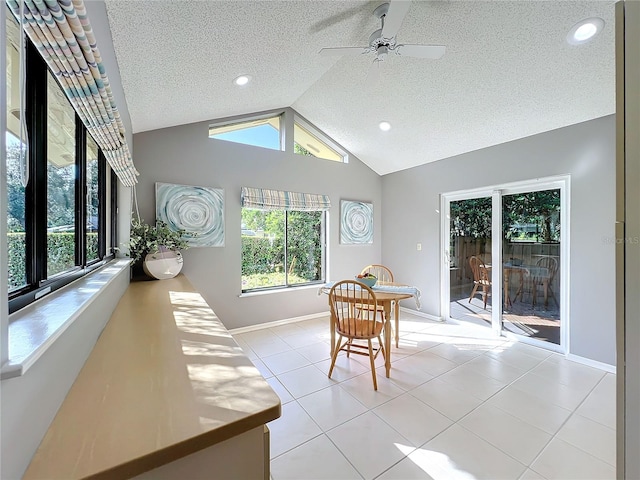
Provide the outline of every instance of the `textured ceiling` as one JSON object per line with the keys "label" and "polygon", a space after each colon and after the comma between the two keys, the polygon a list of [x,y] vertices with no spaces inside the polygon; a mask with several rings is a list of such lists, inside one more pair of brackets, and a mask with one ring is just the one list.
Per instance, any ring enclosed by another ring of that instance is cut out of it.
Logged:
{"label": "textured ceiling", "polygon": [[[165,127],[290,106],[381,175],[444,158],[615,113],[614,1],[413,1],[397,37],[399,43],[445,44],[448,50],[439,61],[392,56],[382,64],[380,81],[372,82],[368,75],[373,56],[337,57],[318,56],[321,47],[366,46],[370,35],[381,23],[371,14],[380,1],[211,1],[107,0],[107,11],[134,133]],[[592,42],[579,46],[569,45],[564,38],[576,22],[593,16],[604,18],[605,28]],[[231,83],[240,74],[251,74],[253,81],[241,89]],[[392,123],[390,132],[380,132],[377,124],[383,119]]]}

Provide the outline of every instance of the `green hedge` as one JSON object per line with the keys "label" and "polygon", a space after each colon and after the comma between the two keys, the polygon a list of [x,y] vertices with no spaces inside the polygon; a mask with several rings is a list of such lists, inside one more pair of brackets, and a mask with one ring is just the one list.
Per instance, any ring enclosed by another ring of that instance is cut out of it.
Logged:
{"label": "green hedge", "polygon": [[[47,233],[47,254],[48,252],[47,264],[48,274],[54,274],[72,268],[75,264],[75,235],[72,233]],[[8,286],[10,290],[23,286],[26,282],[25,267],[26,263],[25,248],[25,233],[7,233],[8,253]],[[97,258],[98,250],[98,236],[97,232],[87,234],[87,249],[88,257],[92,259]]]}

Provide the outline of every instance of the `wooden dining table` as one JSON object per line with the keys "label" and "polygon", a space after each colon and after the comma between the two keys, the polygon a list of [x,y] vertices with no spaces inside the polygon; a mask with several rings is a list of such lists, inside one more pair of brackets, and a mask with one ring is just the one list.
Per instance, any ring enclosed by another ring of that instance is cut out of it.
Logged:
{"label": "wooden dining table", "polygon": [[[398,348],[399,342],[399,301],[402,300],[412,298],[414,294],[403,292],[394,292],[379,290],[371,289],[375,292],[377,306],[378,305],[382,307],[384,314],[384,339],[385,361],[385,369],[386,377],[390,378],[391,360],[391,340],[392,336],[391,327],[391,317],[392,303],[395,302],[394,314],[395,318],[395,332],[396,348]],[[333,318],[331,318],[331,354],[332,356],[336,345],[335,331],[335,326],[333,322]],[[408,285],[392,282],[378,282],[375,286],[408,287]],[[328,294],[331,287],[322,287],[322,292]]]}

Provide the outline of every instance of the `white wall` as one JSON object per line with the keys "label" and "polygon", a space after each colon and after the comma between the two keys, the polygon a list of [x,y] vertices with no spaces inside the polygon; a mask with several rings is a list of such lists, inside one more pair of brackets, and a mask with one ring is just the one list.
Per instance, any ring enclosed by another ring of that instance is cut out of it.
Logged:
{"label": "white wall", "polygon": [[[0,386],[1,421],[0,440],[0,478],[8,480],[19,479],[22,475],[54,416],[90,352],[117,302],[128,285],[129,277],[126,270],[84,311],[80,314],[76,321],[37,362],[24,376],[3,380]],[[104,1],[86,1],[88,13],[120,113],[128,132],[129,145],[132,149],[131,123],[121,83],[105,9]],[[130,219],[129,188],[120,186],[120,234],[127,238]],[[6,353],[7,337],[5,328],[7,303],[5,295],[0,310],[3,358]],[[6,255],[5,222],[0,222],[0,247],[3,260]],[[6,275],[4,271],[0,276],[0,290],[7,292]],[[3,146],[2,151],[2,165],[5,165],[5,150]],[[0,211],[0,218],[4,218],[4,202]],[[2,120],[0,131],[4,131],[4,114]],[[4,200],[5,192],[4,185],[0,191]],[[4,98],[6,89],[2,88],[0,94]],[[4,5],[1,20],[4,27]],[[4,184],[6,176],[2,175],[0,181]],[[5,111],[3,102],[1,112]]]}
{"label": "white wall", "polygon": [[[141,215],[146,222],[155,221],[155,182],[162,182],[223,188],[225,196],[225,247],[192,248],[184,252],[184,273],[212,307],[226,327],[230,329],[327,311],[326,297],[317,295],[317,288],[294,289],[290,291],[238,298],[241,292],[241,217],[240,194],[242,186],[276,189],[329,195],[332,203],[329,215],[329,270],[331,279],[351,278],[366,265],[380,260],[382,224],[381,220],[380,177],[354,157],[346,164],[208,138],[208,121],[136,134],[134,140],[136,164],[141,173],[140,183],[137,190]],[[339,216],[340,198],[372,202],[374,206],[374,245],[356,246],[339,244]]]}
{"label": "white wall", "polygon": [[[614,242],[615,200],[615,116],[609,116],[461,155],[385,176],[382,183],[383,221],[384,225],[382,261],[393,269],[394,275],[420,288],[423,294],[422,311],[440,317],[440,261],[441,257],[439,199],[441,193],[534,179],[554,175],[571,174],[570,316],[570,353],[615,366],[615,253]],[[417,242],[422,243],[422,251],[415,250]]]}

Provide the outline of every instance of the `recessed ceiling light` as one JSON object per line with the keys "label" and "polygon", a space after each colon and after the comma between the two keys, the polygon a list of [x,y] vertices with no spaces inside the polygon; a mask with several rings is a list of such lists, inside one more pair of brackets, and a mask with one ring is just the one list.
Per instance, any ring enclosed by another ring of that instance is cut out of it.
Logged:
{"label": "recessed ceiling light", "polygon": [[233,83],[239,86],[243,86],[247,84],[248,84],[251,78],[249,75],[240,75],[233,80]]}
{"label": "recessed ceiling light", "polygon": [[391,125],[390,123],[386,121],[383,121],[379,123],[379,126],[380,130],[384,131],[388,131],[391,129]]}
{"label": "recessed ceiling light", "polygon": [[582,20],[572,27],[567,36],[567,42],[573,45],[579,45],[589,41],[603,29],[605,23],[603,19],[596,17],[595,17]]}

